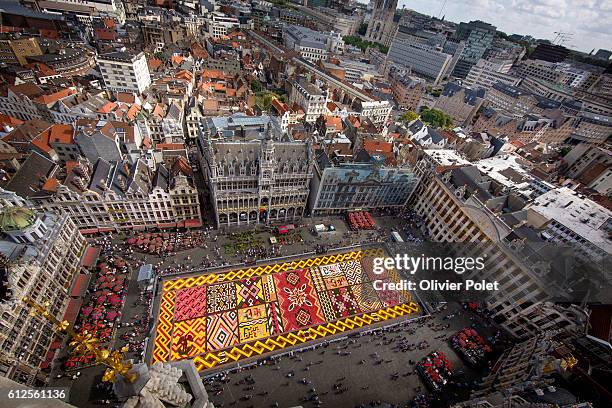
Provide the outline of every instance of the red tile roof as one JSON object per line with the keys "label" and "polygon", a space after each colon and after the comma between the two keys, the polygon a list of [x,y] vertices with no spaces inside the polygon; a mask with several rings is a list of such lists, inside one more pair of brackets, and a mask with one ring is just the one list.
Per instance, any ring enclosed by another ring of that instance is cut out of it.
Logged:
{"label": "red tile roof", "polygon": [[107,114],[113,111],[117,106],[117,104],[113,102],[107,102],[106,104],[99,108],[97,112],[100,113]]}
{"label": "red tile roof", "polygon": [[149,69],[153,70],[157,70],[163,63],[161,60],[154,58],[152,58],[148,60],[148,65]]}
{"label": "red tile roof", "polygon": [[201,74],[202,78],[221,79],[225,79],[225,75],[222,70],[212,69],[204,69]]}
{"label": "red tile roof", "polygon": [[55,178],[50,178],[45,181],[45,182],[42,187],[42,190],[50,192],[56,192],[59,185],[59,181]]}
{"label": "red tile roof", "polygon": [[183,56],[179,55],[173,55],[171,58],[171,62],[176,65],[180,65],[185,59]]}
{"label": "red tile roof", "polygon": [[50,132],[49,139],[49,143],[74,144],[74,130],[71,125],[61,124],[55,124],[47,131]]}
{"label": "red tile roof", "polygon": [[157,145],[156,143],[156,148],[162,150],[178,150],[185,149],[185,145],[180,143],[158,143]]}
{"label": "red tile roof", "polygon": [[329,128],[335,128],[336,131],[342,131],[342,119],[339,117],[330,116],[326,116],[325,118],[326,122],[326,126]]}
{"label": "red tile roof", "polygon": [[273,98],[271,103],[272,105],[276,110],[279,114],[283,115],[284,113],[289,111],[289,108],[287,104],[276,98]]}
{"label": "red tile roof", "polygon": [[179,156],[175,160],[172,166],[172,172],[174,176],[180,172],[187,176],[191,176],[193,173],[192,168],[184,157]]}
{"label": "red tile roof", "polygon": [[136,102],[136,97],[134,94],[123,92],[119,92],[121,93],[117,93],[116,98],[117,102],[132,104]]}
{"label": "red tile roof", "polygon": [[14,127],[23,124],[24,122],[19,119],[13,117],[2,113],[0,113],[0,126],[4,126],[8,125],[12,127]]}
{"label": "red tile roof", "polygon": [[33,145],[42,151],[42,152],[49,153],[53,150],[49,143],[49,136],[50,132],[48,131],[44,131],[44,132],[38,135],[35,139],[31,141],[32,145]]}
{"label": "red tile roof", "polygon": [[8,87],[9,90],[18,95],[23,95],[28,97],[31,99],[37,98],[45,93],[42,88],[34,84],[30,83],[23,83],[25,84],[13,85]]}
{"label": "red tile roof", "polygon": [[133,120],[135,120],[136,117],[141,108],[139,105],[135,104],[131,106],[127,113],[127,115],[128,119]]}
{"label": "red tile roof", "polygon": [[76,91],[71,89],[66,88],[56,92],[50,94],[42,95],[36,98],[36,102],[42,103],[47,105],[55,102],[76,93]]}
{"label": "red tile roof", "polygon": [[52,76],[57,75],[57,72],[44,63],[36,62],[34,63],[30,63],[25,65],[25,67],[31,69],[36,70],[43,76]]}
{"label": "red tile roof", "polygon": [[353,127],[357,128],[361,126],[361,123],[359,118],[355,116],[351,115],[348,116],[348,120],[352,125]]}
{"label": "red tile roof", "polygon": [[389,153],[393,151],[393,144],[391,143],[373,139],[366,139],[363,144],[363,148],[370,154],[377,153]]}

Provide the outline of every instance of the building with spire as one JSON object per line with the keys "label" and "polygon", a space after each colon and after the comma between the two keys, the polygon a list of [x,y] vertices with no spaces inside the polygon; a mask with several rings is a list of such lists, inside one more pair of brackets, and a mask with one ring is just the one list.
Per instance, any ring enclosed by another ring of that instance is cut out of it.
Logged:
{"label": "building with spire", "polygon": [[397,0],[376,0],[372,14],[366,33],[366,40],[389,46],[395,34],[398,23],[395,19],[395,14],[397,7]]}
{"label": "building with spire", "polygon": [[53,357],[54,352],[51,348],[54,336],[52,324],[46,320],[30,316],[26,305],[18,300],[27,295],[41,305],[48,301],[50,314],[59,320],[70,319],[67,315],[75,307],[70,295],[74,279],[81,269],[81,263],[87,244],[68,214],[58,215],[50,212],[38,213],[23,206],[25,201],[1,199],[3,208],[0,213],[0,267],[1,275],[0,290],[1,294],[0,303],[1,322],[0,339],[0,375],[21,383],[32,385],[39,384],[45,381],[45,374],[40,370],[46,367]]}
{"label": "building with spire", "polygon": [[304,214],[309,193],[309,186],[313,171],[313,158],[312,149],[309,143],[293,141],[287,134],[280,138],[281,133],[278,124],[269,116],[252,117],[241,114],[235,114],[229,117],[208,118],[202,121],[198,141],[198,148],[202,172],[209,191],[209,199],[214,212],[214,219],[217,227],[292,222],[301,218]]}

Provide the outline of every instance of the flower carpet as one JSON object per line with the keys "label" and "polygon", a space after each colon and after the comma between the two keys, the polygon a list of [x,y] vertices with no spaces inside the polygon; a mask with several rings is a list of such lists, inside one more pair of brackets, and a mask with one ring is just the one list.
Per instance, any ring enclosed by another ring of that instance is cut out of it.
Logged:
{"label": "flower carpet", "polygon": [[408,292],[376,290],[371,282],[376,279],[398,282],[400,278],[395,270],[388,270],[380,276],[372,272],[373,258],[386,256],[382,248],[375,248],[259,266],[233,271],[165,280],[160,301],[152,358],[153,362],[163,362],[192,358],[198,370],[203,370],[344,332],[402,316],[417,313],[419,308]]}

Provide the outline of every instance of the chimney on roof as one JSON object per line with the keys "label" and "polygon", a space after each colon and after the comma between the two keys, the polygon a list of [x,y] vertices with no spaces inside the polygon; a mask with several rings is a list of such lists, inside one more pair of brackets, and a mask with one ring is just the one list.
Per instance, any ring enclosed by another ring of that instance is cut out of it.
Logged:
{"label": "chimney on roof", "polygon": [[127,186],[125,178],[123,176],[119,175],[117,178],[117,180],[119,187],[122,192],[126,192],[127,188]]}
{"label": "chimney on roof", "polygon": [[82,178],[78,176],[75,176],[72,181],[75,186],[81,191],[85,191],[86,189],[85,183],[84,182]]}

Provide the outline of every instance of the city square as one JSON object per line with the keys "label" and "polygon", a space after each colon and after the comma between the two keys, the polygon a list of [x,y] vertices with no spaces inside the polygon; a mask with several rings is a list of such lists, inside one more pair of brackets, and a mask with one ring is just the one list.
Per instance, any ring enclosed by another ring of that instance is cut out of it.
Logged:
{"label": "city square", "polygon": [[360,250],[233,271],[174,279],[163,280],[159,315],[153,353],[153,361],[170,361],[182,358],[193,358],[198,369],[202,370],[244,358],[248,358],[331,335],[365,327],[370,324],[418,312],[418,307],[407,292],[374,290],[371,283],[374,279],[400,281],[396,270],[389,270],[379,276],[372,272],[372,258],[384,256],[384,251],[379,248]]}
{"label": "city square", "polygon": [[0,408],[530,408],[610,408],[612,403],[612,39],[610,0],[569,1],[229,0],[0,0]]}

